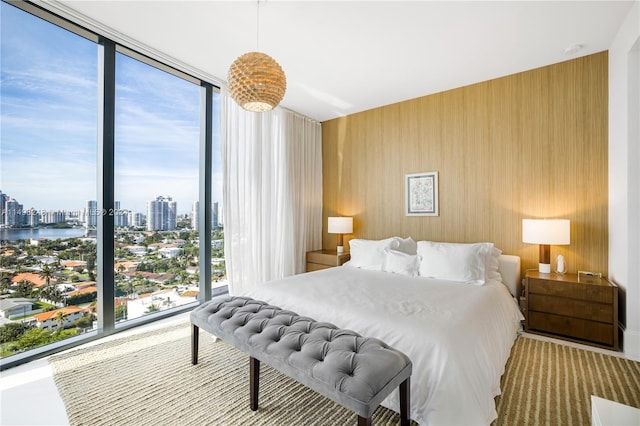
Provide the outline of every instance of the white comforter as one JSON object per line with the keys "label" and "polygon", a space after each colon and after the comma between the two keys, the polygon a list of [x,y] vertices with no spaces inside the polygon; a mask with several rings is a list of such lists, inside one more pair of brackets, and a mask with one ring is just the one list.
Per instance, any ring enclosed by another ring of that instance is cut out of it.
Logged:
{"label": "white comforter", "polygon": [[[330,322],[341,328],[354,330],[364,336],[378,338],[409,356],[413,363],[413,373],[411,379],[411,418],[423,425],[488,425],[496,416],[494,397],[500,393],[500,379],[517,332],[521,315],[513,298],[502,283],[489,283],[481,286],[344,267],[338,267],[294,276],[266,283],[251,291],[246,295],[321,321]],[[383,402],[383,406],[400,411],[397,390]]]}

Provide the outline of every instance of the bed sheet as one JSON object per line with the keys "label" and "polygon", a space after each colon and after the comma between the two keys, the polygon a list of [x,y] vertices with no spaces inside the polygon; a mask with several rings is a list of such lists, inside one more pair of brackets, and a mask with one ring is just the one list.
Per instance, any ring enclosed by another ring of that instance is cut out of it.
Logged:
{"label": "bed sheet", "polygon": [[[500,282],[489,282],[482,286],[345,267],[337,267],[284,278],[259,285],[245,295],[320,321],[334,323],[337,327],[353,330],[364,336],[378,338],[409,356],[413,364],[413,373],[411,379],[411,418],[421,425],[489,425],[497,416],[494,399],[500,392],[500,379],[519,328],[522,315],[506,287]],[[397,389],[381,405],[399,412],[399,397]]]}

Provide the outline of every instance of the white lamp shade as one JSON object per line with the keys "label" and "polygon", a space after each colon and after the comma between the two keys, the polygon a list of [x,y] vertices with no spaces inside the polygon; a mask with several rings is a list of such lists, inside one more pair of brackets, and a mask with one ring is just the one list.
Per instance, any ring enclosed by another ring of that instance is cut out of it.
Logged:
{"label": "white lamp shade", "polygon": [[550,245],[566,245],[570,244],[570,220],[566,219],[523,219],[522,228],[523,242],[526,243]]}
{"label": "white lamp shade", "polygon": [[328,233],[337,234],[349,234],[353,232],[353,217],[328,217]]}

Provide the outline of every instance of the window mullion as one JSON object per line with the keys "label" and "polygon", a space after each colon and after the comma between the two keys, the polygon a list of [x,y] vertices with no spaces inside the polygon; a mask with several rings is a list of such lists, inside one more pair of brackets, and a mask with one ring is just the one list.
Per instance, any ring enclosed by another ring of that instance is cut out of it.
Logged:
{"label": "window mullion", "polygon": [[114,179],[115,107],[115,73],[116,45],[112,40],[101,39],[99,45],[99,60],[98,99],[99,103],[98,126],[98,205],[97,212],[91,212],[97,215],[97,242],[98,332],[104,334],[109,334],[114,331],[115,325],[114,246]]}
{"label": "window mullion", "polygon": [[200,219],[198,224],[199,240],[199,301],[210,300],[212,296],[211,279],[211,266],[212,240],[211,236],[212,182],[212,156],[213,122],[212,112],[213,102],[213,88],[210,84],[202,83],[201,91],[200,120],[201,127],[200,134],[199,179],[199,215]]}

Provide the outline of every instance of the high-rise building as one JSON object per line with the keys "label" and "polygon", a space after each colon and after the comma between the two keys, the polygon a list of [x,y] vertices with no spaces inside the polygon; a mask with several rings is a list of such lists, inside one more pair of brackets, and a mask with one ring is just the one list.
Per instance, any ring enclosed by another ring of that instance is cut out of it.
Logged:
{"label": "high-rise building", "polygon": [[30,209],[26,211],[25,210],[25,214],[26,224],[27,224],[32,227],[35,227],[39,225],[40,217],[40,213],[39,215],[38,211],[33,208]]}
{"label": "high-rise building", "polygon": [[147,202],[147,230],[151,231],[162,230],[172,230],[176,229],[177,221],[177,202],[173,201],[170,196],[158,196],[155,200]]}
{"label": "high-rise building", "polygon": [[4,223],[6,226],[21,225],[24,223],[22,214],[23,212],[23,206],[18,201],[10,197],[5,201],[4,208],[5,219]]}
{"label": "high-rise building", "polygon": [[114,201],[114,227],[125,227],[129,226],[130,221],[129,220],[129,211],[121,209],[120,201]]}
{"label": "high-rise building", "polygon": [[97,220],[98,216],[97,205],[97,201],[93,200],[88,200],[87,203],[85,217],[85,228],[92,227],[97,227]]}
{"label": "high-rise building", "polygon": [[144,225],[145,218],[144,214],[140,213],[135,213],[128,209],[127,214],[128,226],[140,227]]}
{"label": "high-rise building", "polygon": [[55,224],[56,223],[64,222],[67,220],[67,216],[66,211],[58,210],[50,210],[43,213],[39,220],[43,223]]}
{"label": "high-rise building", "polygon": [[211,222],[212,229],[217,229],[219,226],[219,203],[215,201],[212,205],[211,218]]}
{"label": "high-rise building", "polygon": [[169,215],[168,226],[168,230],[172,230],[177,228],[177,219],[178,215],[177,206],[177,202],[170,201],[168,204],[169,204]]}
{"label": "high-rise building", "polygon": [[197,230],[198,229],[199,219],[199,201],[194,201],[192,205],[191,218],[191,226],[193,230]]}
{"label": "high-rise building", "polygon": [[[212,231],[221,227],[219,203],[217,202],[212,203],[211,216],[211,225]],[[194,201],[192,205],[191,218],[191,223],[192,229],[197,230],[199,222],[199,201]]]}
{"label": "high-rise building", "polygon": [[0,192],[0,224],[2,225],[6,224],[5,219],[5,204],[9,197],[1,191]]}

